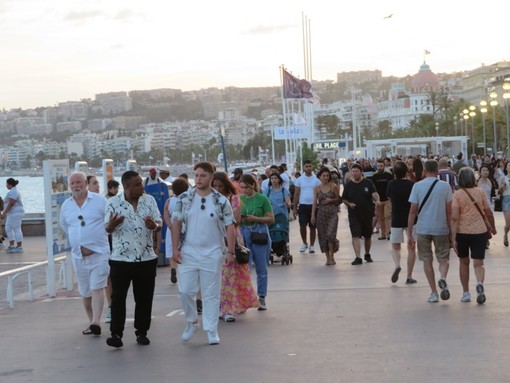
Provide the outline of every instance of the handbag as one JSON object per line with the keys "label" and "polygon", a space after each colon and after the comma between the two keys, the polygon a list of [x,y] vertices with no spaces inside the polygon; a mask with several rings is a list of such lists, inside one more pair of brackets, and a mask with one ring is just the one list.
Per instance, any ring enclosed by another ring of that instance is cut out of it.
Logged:
{"label": "handbag", "polygon": [[486,216],[483,212],[478,204],[471,195],[466,189],[461,189],[464,190],[469,197],[473,203],[475,207],[478,211],[482,217],[486,226],[487,232],[487,238],[490,239],[492,238],[492,227],[488,221]]}
{"label": "handbag", "polygon": [[498,196],[494,198],[494,211],[498,212],[502,212],[502,197],[500,196]]}
{"label": "handbag", "polygon": [[245,264],[249,262],[250,255],[250,251],[248,248],[238,244],[236,240],[235,247],[235,254],[236,260],[238,264]]}
{"label": "handbag", "polygon": [[265,232],[251,231],[250,235],[251,243],[261,245],[266,245],[268,242],[268,236],[267,232]]}

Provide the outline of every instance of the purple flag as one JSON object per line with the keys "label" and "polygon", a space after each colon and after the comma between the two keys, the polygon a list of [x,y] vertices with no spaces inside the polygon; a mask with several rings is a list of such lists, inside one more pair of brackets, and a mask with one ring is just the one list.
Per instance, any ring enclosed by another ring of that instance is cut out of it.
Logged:
{"label": "purple flag", "polygon": [[308,81],[303,79],[299,79],[286,71],[287,70],[283,70],[283,97],[287,99],[315,98],[315,96],[311,90],[311,85]]}

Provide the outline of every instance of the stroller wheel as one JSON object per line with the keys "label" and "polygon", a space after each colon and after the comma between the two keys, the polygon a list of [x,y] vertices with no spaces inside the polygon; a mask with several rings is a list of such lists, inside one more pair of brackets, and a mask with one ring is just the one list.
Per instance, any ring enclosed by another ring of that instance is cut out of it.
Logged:
{"label": "stroller wheel", "polygon": [[274,262],[274,257],[271,253],[270,258],[270,264],[273,264]]}
{"label": "stroller wheel", "polygon": [[293,256],[291,255],[289,255],[290,264],[294,263],[293,262]]}

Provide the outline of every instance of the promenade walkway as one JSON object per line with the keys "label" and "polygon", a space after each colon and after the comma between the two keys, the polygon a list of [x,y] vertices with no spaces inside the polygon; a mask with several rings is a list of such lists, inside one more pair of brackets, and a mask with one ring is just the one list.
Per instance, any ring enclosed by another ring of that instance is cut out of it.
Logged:
{"label": "promenade walkway", "polygon": [[[448,280],[451,293],[451,300],[434,304],[426,303],[429,293],[421,263],[417,261],[414,276],[419,282],[411,286],[405,285],[405,265],[397,284],[389,282],[393,269],[389,241],[380,241],[374,236],[373,263],[351,267],[353,257],[345,209],[340,213],[339,238],[341,244],[336,266],[326,268],[323,254],[298,254],[300,242],[296,220],[291,223],[291,248],[295,263],[290,266],[273,265],[270,270],[266,313],[250,310],[234,323],[219,322],[221,345],[209,347],[206,335],[200,330],[187,345],[178,341],[184,325],[177,287],[169,282],[169,268],[159,268],[154,303],[152,328],[149,333],[151,346],[137,346],[132,326],[133,296],[128,297],[128,316],[123,349],[115,350],[105,345],[108,327],[104,324],[102,337],[82,336],[81,331],[87,325],[81,301],[76,292],[59,291],[57,298],[48,299],[40,289],[36,302],[17,300],[15,309],[6,308],[3,295],[0,316],[2,335],[0,343],[0,383],[91,382],[258,382],[414,382],[509,382],[508,357],[510,350],[510,249],[503,246],[501,232],[493,239],[486,261],[486,305],[459,302],[462,292],[458,276],[458,259],[453,255]],[[44,238],[26,238],[24,255],[8,255],[0,250],[0,265],[3,269],[45,259]],[[496,213],[498,229],[502,230],[503,218],[501,213]],[[470,291],[475,296],[473,274]]]}

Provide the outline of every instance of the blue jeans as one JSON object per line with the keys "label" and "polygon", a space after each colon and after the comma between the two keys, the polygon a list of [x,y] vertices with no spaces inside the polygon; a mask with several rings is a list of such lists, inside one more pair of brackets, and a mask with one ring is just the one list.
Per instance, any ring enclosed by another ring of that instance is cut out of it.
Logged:
{"label": "blue jeans", "polygon": [[[267,297],[268,273],[268,265],[271,246],[271,238],[269,237],[269,233],[267,225],[256,225],[254,226],[245,226],[241,227],[242,233],[244,238],[245,246],[249,248],[251,252],[250,257],[250,267],[252,262],[254,262],[257,276],[257,295],[260,297]],[[268,243],[264,245],[256,244],[252,244],[250,235],[252,231],[265,232],[268,234]]]}

